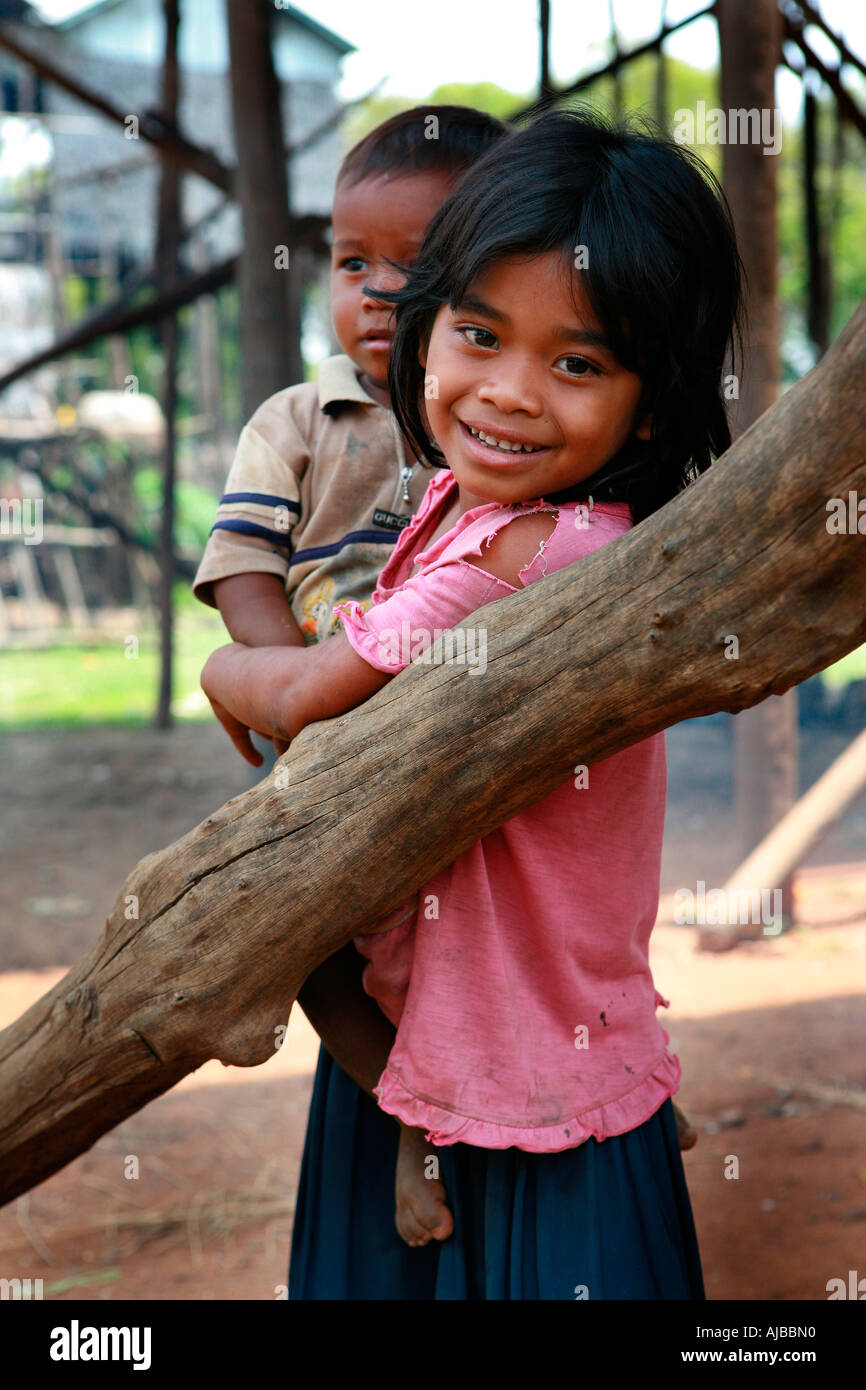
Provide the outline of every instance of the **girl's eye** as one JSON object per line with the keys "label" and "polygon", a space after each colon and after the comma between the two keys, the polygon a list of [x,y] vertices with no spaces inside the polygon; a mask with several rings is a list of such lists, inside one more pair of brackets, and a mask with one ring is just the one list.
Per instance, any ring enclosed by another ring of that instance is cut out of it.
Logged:
{"label": "girl's eye", "polygon": [[570,354],[559,359],[556,365],[565,364],[561,367],[568,375],[582,377],[589,374],[600,375],[599,369],[586,359],[577,355]]}
{"label": "girl's eye", "polygon": [[459,328],[458,331],[465,336],[471,345],[482,348],[489,348],[495,346],[496,342],[495,336],[491,331],[481,327],[468,325]]}
{"label": "girl's eye", "polygon": [[347,257],[341,263],[342,267],[351,273],[358,272],[363,269],[366,263],[361,257]]}

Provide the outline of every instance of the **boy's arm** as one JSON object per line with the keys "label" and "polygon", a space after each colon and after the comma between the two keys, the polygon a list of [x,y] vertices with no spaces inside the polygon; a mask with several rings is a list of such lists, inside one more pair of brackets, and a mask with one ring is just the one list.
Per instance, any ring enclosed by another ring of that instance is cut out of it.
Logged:
{"label": "boy's arm", "polygon": [[321,964],[308,978],[298,995],[298,1002],[333,1059],[370,1096],[384,1069],[396,1035],[396,1030],[372,998],[363,991],[361,976],[365,961],[350,943]]}
{"label": "boy's arm", "polygon": [[263,572],[249,572],[232,575],[214,582],[212,588],[214,601],[233,640],[249,647],[276,646],[282,645],[304,646],[304,639],[287,598],[283,579],[279,575]]}

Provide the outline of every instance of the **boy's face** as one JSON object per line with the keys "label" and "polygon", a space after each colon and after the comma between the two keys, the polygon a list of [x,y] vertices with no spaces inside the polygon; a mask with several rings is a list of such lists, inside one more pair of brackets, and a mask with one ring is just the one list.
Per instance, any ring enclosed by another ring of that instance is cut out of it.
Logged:
{"label": "boy's face", "polygon": [[332,217],[333,233],[331,280],[332,319],[341,348],[361,371],[364,386],[377,398],[387,400],[387,375],[393,331],[390,325],[393,306],[364,293],[363,285],[389,290],[400,286],[404,279],[387,261],[411,266],[422,243],[428,223],[452,190],[455,175],[429,171],[392,177],[386,174],[336,188]]}

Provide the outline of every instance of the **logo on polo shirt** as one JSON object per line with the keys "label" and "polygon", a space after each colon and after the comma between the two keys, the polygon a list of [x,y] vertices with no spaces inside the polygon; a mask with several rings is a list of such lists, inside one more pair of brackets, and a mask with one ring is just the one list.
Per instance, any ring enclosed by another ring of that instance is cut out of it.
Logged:
{"label": "logo on polo shirt", "polygon": [[398,515],[382,509],[374,509],[372,520],[374,525],[390,530],[401,531],[411,522],[411,516]]}

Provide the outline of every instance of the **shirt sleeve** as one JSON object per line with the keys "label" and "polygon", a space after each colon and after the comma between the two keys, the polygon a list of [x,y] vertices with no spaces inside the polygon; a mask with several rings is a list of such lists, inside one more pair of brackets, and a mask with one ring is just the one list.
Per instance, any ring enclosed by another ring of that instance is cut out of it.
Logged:
{"label": "shirt sleeve", "polygon": [[289,411],[285,411],[280,422],[280,451],[262,433],[261,425],[267,423],[266,408],[274,409],[268,401],[253,417],[242,432],[213,527],[193,583],[193,593],[202,601],[214,607],[213,582],[240,573],[261,572],[287,577],[292,546],[292,533],[301,513],[300,480],[309,461],[309,448]]}
{"label": "shirt sleeve", "polygon": [[396,673],[428,650],[439,636],[485,605],[516,591],[511,585],[458,558],[409,579],[394,593],[365,612],[358,603],[351,601],[335,605],[334,614],[340,617],[351,645],[363,659],[379,670]]}

